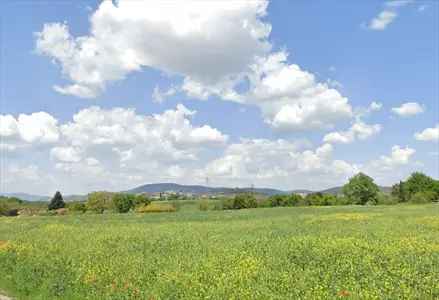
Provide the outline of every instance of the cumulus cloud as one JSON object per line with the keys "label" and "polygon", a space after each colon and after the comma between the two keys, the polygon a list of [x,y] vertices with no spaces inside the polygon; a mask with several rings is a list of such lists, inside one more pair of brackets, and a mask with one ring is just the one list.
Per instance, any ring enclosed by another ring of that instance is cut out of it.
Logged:
{"label": "cumulus cloud", "polygon": [[197,95],[201,98],[205,98],[211,94],[216,94],[226,100],[257,106],[261,109],[266,123],[276,129],[283,130],[293,130],[326,129],[334,127],[335,123],[352,117],[352,110],[347,98],[343,97],[336,89],[331,88],[325,83],[317,82],[314,75],[301,69],[298,65],[287,63],[288,53],[281,51],[269,55],[265,57],[259,57],[251,67],[250,71],[241,75],[246,78],[249,86],[247,91],[240,93],[232,88],[233,84],[227,83],[221,86],[205,86],[192,82],[190,88],[184,85],[182,89],[189,89],[191,95]]}
{"label": "cumulus cloud", "polygon": [[398,107],[393,107],[392,110],[393,113],[398,115],[402,117],[408,117],[416,115],[424,112],[424,107],[418,103],[416,102],[407,102]]}
{"label": "cumulus cloud", "polygon": [[[137,113],[134,109],[124,108],[103,109],[95,106],[80,110],[73,117],[71,121],[61,124],[47,113],[36,113],[29,115],[21,115],[17,118],[11,115],[2,115],[0,120],[1,146],[2,151],[15,152],[19,146],[27,154],[23,157],[35,158],[51,170],[45,174],[56,173],[58,187],[75,192],[96,189],[111,189],[118,190],[151,180],[167,180],[181,175],[180,180],[186,176],[188,183],[192,180],[193,170],[200,167],[207,158],[222,150],[227,144],[228,136],[207,124],[194,126],[192,120],[197,113],[180,104],[176,108],[167,110],[160,114],[144,115]],[[1,170],[1,178],[19,173],[17,169]],[[3,180],[9,190],[14,189],[20,180],[12,181]],[[25,160],[20,153],[20,165],[24,164]],[[43,142],[46,147],[35,151]],[[50,156],[53,165],[45,163]],[[29,181],[36,178],[27,176]],[[18,159],[13,154],[10,159]]]}
{"label": "cumulus cloud", "polygon": [[[62,125],[60,129],[65,140],[69,146],[52,154],[56,159],[66,156],[70,159],[78,160],[79,151],[73,151],[73,146],[85,153],[90,149],[98,148],[102,151],[110,151],[119,155],[121,163],[126,163],[135,157],[139,158],[143,155],[158,160],[168,160],[193,159],[196,149],[203,147],[214,147],[223,146],[229,138],[218,130],[207,125],[196,127],[191,124],[190,119],[196,112],[188,109],[180,103],[175,110],[168,110],[160,114],[145,116],[137,114],[134,109],[115,108],[110,110],[105,110],[98,107],[92,107],[82,110],[73,116],[73,121]],[[59,159],[65,161],[67,159]]]}
{"label": "cumulus cloud", "polygon": [[416,140],[423,141],[439,141],[439,122],[435,127],[429,128],[427,128],[420,132],[415,133],[414,137],[415,137]]}
{"label": "cumulus cloud", "polygon": [[372,136],[377,134],[381,131],[382,127],[380,124],[369,125],[361,121],[357,121],[346,131],[338,131],[329,133],[324,136],[323,141],[329,143],[339,143],[348,144],[353,142],[358,139],[360,140],[364,140]]}
{"label": "cumulus cloud", "polygon": [[[95,97],[104,90],[107,83],[125,78],[130,73],[149,67],[183,79],[180,87],[172,87],[164,91],[156,87],[153,93],[153,100],[160,103],[167,97],[175,94],[177,90],[185,92],[190,98],[205,99],[214,94],[221,99],[259,107],[267,124],[279,130],[296,130],[332,128],[337,121],[351,118],[352,112],[348,100],[337,91],[332,84],[318,82],[313,74],[302,69],[298,65],[287,63],[287,51],[271,52],[272,46],[268,39],[271,31],[271,25],[263,19],[267,12],[268,1],[181,1],[169,3],[158,1],[136,1],[120,0],[115,3],[108,0],[103,2],[91,17],[90,35],[75,38],[70,34],[68,25],[57,23],[45,24],[41,32],[37,33],[36,49],[41,54],[50,57],[60,66],[65,77],[73,83],[66,86],[54,86],[58,92],[85,98]],[[248,89],[243,91],[237,87],[246,85]]]}
{"label": "cumulus cloud", "polygon": [[51,157],[60,161],[65,162],[79,162],[81,159],[81,154],[79,150],[72,147],[55,147],[51,149],[51,154],[50,152]]}
{"label": "cumulus cloud", "polygon": [[[332,159],[333,147],[329,144],[325,144],[313,150],[302,150],[303,145],[283,140],[245,139],[238,143],[229,145],[225,151],[223,156],[210,162],[202,172],[202,176],[208,176],[213,181],[229,185],[238,182],[248,186],[253,183],[259,185],[280,186],[284,185],[297,188],[305,186],[317,189],[327,185],[339,184],[359,170],[356,166],[341,160]],[[311,178],[318,178],[319,184],[313,183]]]}
{"label": "cumulus cloud", "polygon": [[403,166],[409,164],[410,158],[414,155],[416,151],[409,147],[402,148],[400,145],[395,145],[391,148],[391,152],[389,156],[383,155],[377,160],[371,161],[369,169],[372,168],[374,172],[394,170],[397,167]]}
{"label": "cumulus cloud", "polygon": [[29,115],[27,114],[21,114],[16,118],[11,115],[0,115],[0,134],[1,142],[0,142],[2,149],[13,150],[19,147],[23,147],[30,144],[49,144],[57,142],[59,138],[58,121],[52,116],[45,112],[37,112]]}
{"label": "cumulus cloud", "polygon": [[211,83],[221,81],[246,68],[256,55],[261,55],[269,51],[271,46],[266,40],[272,27],[261,19],[266,13],[267,1],[179,1],[170,3],[161,1],[138,1],[120,0],[115,2],[108,0],[102,2],[91,17],[90,35],[73,38],[67,24],[55,23],[45,24],[41,32],[36,33],[36,50],[41,54],[52,58],[54,62],[61,66],[64,76],[73,83],[63,87],[54,87],[59,92],[86,98],[95,97],[104,90],[107,83],[125,78],[129,74],[145,67],[151,67],[172,74],[178,74],[196,82]]}

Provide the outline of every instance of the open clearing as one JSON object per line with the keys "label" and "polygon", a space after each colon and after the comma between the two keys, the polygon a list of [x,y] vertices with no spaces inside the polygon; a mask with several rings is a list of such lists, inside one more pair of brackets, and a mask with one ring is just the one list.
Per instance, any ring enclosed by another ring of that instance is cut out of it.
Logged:
{"label": "open clearing", "polygon": [[0,218],[0,286],[20,299],[194,299],[202,298],[217,299],[303,299],[336,298],[340,297],[388,299],[404,298],[439,299],[439,204],[366,207],[310,207],[253,209],[236,211],[217,211],[204,212],[183,210],[177,213],[147,214],[118,214],[36,217]]}

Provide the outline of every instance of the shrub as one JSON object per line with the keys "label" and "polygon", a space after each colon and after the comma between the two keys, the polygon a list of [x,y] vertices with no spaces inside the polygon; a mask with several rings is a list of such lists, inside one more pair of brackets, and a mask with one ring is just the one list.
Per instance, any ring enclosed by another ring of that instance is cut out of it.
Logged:
{"label": "shrub", "polygon": [[226,210],[234,209],[234,198],[226,198],[221,201],[222,203],[222,207],[225,211]]}
{"label": "shrub", "polygon": [[136,206],[145,206],[151,203],[152,202],[151,198],[150,198],[145,194],[137,194],[135,197],[135,201],[134,201]]}
{"label": "shrub", "polygon": [[307,195],[306,198],[307,203],[312,206],[322,206],[327,205],[325,199],[326,199],[322,193],[318,192],[316,193],[312,193]]}
{"label": "shrub", "polygon": [[394,205],[400,202],[398,197],[396,197],[392,195],[381,193],[379,193],[377,203],[379,205]]}
{"label": "shrub", "polygon": [[168,203],[151,202],[150,204],[144,206],[140,206],[136,208],[136,212],[141,213],[149,213],[168,212],[174,212],[177,210],[176,209],[172,204]]}
{"label": "shrub", "polygon": [[63,208],[65,207],[65,203],[61,194],[59,191],[57,191],[54,196],[51,200],[48,206],[48,210],[54,210],[58,209]]}
{"label": "shrub", "polygon": [[422,204],[429,203],[435,200],[436,200],[436,194],[432,191],[422,191],[416,193],[412,196],[410,198],[410,202],[416,204]]}
{"label": "shrub", "polygon": [[295,206],[299,203],[302,197],[300,195],[296,194],[293,194],[289,195],[275,195],[271,196],[268,200],[269,206],[274,207],[282,206],[281,207]]}
{"label": "shrub", "polygon": [[75,202],[68,205],[69,210],[73,212],[85,213],[87,210],[87,205],[86,207],[85,203],[79,202]]}
{"label": "shrub", "polygon": [[113,204],[116,212],[121,213],[125,213],[129,212],[132,207],[134,207],[135,201],[135,196],[131,194],[119,193],[118,193],[113,196]]}
{"label": "shrub", "polygon": [[199,210],[201,211],[205,211],[209,210],[209,201],[204,199],[202,200],[200,200],[199,203]]}
{"label": "shrub", "polygon": [[237,195],[236,195],[233,200],[233,209],[238,209],[255,208],[257,207],[257,203],[256,199],[252,194],[246,193],[242,193]]}

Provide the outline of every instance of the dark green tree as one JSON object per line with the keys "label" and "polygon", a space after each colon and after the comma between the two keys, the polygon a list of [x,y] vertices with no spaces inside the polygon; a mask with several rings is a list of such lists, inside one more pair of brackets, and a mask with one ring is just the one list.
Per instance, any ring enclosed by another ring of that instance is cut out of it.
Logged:
{"label": "dark green tree", "polygon": [[235,196],[233,202],[233,208],[236,209],[255,208],[257,207],[257,203],[256,199],[253,194],[249,193],[240,193]]}
{"label": "dark green tree", "polygon": [[131,194],[120,193],[113,195],[113,202],[115,210],[120,213],[127,213],[135,204],[135,196]]}
{"label": "dark green tree", "polygon": [[362,173],[360,173],[349,179],[349,182],[345,185],[344,185],[342,190],[344,195],[349,199],[351,203],[357,204],[364,205],[368,203],[372,204],[376,204],[378,200],[379,189],[372,178]]}
{"label": "dark green tree", "polygon": [[48,210],[55,210],[60,208],[64,208],[65,207],[65,203],[61,194],[59,191],[57,191],[54,196],[51,200],[48,206]]}

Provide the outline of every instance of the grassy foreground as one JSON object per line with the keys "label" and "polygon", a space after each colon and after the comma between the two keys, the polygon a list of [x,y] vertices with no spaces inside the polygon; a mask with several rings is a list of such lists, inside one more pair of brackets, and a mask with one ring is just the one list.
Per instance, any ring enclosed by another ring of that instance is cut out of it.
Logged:
{"label": "grassy foreground", "polygon": [[204,212],[188,211],[158,214],[92,215],[49,217],[0,218],[0,287],[16,295],[20,299],[195,299],[199,298],[220,299],[328,299],[346,297],[356,299],[439,299],[439,204],[416,206],[271,208],[235,211]]}

